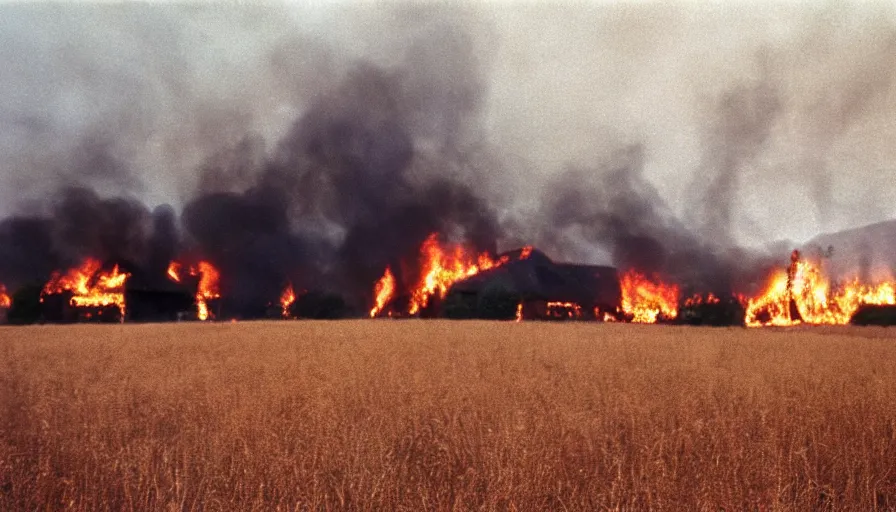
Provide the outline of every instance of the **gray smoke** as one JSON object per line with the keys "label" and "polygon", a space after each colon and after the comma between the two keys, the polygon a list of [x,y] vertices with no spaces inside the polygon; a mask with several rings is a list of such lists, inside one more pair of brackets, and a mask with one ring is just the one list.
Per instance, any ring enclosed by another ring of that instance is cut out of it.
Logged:
{"label": "gray smoke", "polygon": [[[352,299],[359,308],[369,302],[373,284],[388,265],[393,268],[400,283],[415,280],[417,249],[430,233],[439,233],[447,240],[467,243],[475,249],[495,252],[500,231],[494,212],[460,176],[452,176],[448,170],[464,166],[459,159],[474,129],[482,83],[473,49],[462,28],[447,21],[413,40],[404,58],[387,67],[362,61],[349,68],[339,81],[313,99],[266,158],[258,158],[257,146],[249,139],[204,164],[199,180],[204,193],[214,186],[245,191],[202,195],[185,206],[184,215],[187,232],[202,251],[236,284],[233,290],[249,303],[262,303],[261,297],[272,297],[288,280],[302,287],[327,287]],[[434,154],[438,156],[435,166],[420,166]],[[326,226],[325,230],[301,230],[303,226]]]}
{"label": "gray smoke", "polygon": [[753,274],[761,260],[760,255],[730,246],[721,246],[700,236],[699,231],[692,229],[673,215],[657,191],[643,176],[644,151],[642,146],[629,146],[618,151],[599,168],[587,169],[572,168],[557,177],[548,188],[543,212],[546,230],[537,237],[550,247],[558,245],[557,236],[572,228],[590,244],[609,248],[611,261],[623,271],[633,270],[679,284],[687,294],[711,292],[721,296],[740,291],[756,278]]}
{"label": "gray smoke", "polygon": [[714,240],[717,245],[727,247],[734,244],[733,221],[738,193],[742,184],[744,167],[761,152],[769,138],[774,122],[782,107],[779,95],[774,87],[764,81],[754,85],[740,85],[723,93],[712,108],[712,114],[706,123],[704,162],[692,185],[694,191],[702,191],[702,197],[695,200],[697,207],[690,221],[696,224],[702,222],[702,231],[707,240]]}
{"label": "gray smoke", "polygon": [[124,5],[3,5],[0,9],[0,152],[0,216],[0,278],[10,286],[36,281],[86,255],[157,271],[171,257],[206,258],[222,268],[225,292],[246,297],[235,309],[248,310],[275,297],[286,283],[344,294],[365,308],[373,283],[388,264],[403,282],[414,279],[417,247],[430,232],[492,252],[532,243],[556,259],[615,264],[663,274],[699,291],[726,291],[751,281],[753,262],[765,259],[737,246],[788,237],[808,238],[821,229],[835,229],[894,216],[896,189],[888,175],[892,166],[896,16],[888,5],[812,8],[796,5],[715,6],[593,5],[480,6],[378,5],[355,7]]}

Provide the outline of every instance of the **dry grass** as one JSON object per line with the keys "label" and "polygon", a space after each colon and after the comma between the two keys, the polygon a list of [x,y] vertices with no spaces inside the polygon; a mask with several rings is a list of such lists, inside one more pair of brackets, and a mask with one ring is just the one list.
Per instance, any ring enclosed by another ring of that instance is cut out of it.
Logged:
{"label": "dry grass", "polygon": [[335,323],[305,322],[1,328],[0,338],[0,510],[324,510],[331,509],[394,510],[451,509],[536,510],[665,509],[671,510],[896,509],[896,333],[882,329],[764,330],[679,328],[623,325],[524,324],[434,321],[352,321]]}

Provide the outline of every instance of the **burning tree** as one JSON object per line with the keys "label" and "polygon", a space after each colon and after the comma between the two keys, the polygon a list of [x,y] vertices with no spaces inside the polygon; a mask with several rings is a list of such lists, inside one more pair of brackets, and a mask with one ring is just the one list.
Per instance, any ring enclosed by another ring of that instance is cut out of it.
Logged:
{"label": "burning tree", "polygon": [[791,253],[791,261],[786,271],[775,271],[761,295],[749,300],[746,313],[746,325],[751,326],[788,326],[804,323],[813,324],[843,325],[848,323],[861,305],[896,305],[896,284],[890,280],[872,285],[861,283],[858,278],[842,283],[833,283],[824,272],[820,263],[804,258],[797,249]]}

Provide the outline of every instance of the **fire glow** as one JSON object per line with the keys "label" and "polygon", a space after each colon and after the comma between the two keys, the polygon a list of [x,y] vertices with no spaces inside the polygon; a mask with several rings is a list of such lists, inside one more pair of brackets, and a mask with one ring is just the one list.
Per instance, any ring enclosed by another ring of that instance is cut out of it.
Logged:
{"label": "fire glow", "polygon": [[582,318],[582,308],[578,303],[571,302],[550,301],[546,303],[547,315],[552,318],[558,318],[578,319]]}
{"label": "fire glow", "polygon": [[[443,299],[452,285],[457,282],[489,269],[495,268],[510,261],[510,256],[506,255],[496,259],[485,252],[477,254],[461,245],[444,246],[439,242],[438,233],[431,233],[423,243],[420,250],[420,279],[410,290],[407,314],[414,315],[428,307],[434,298]],[[383,275],[376,284],[374,290],[375,302],[370,311],[370,317],[377,317],[394,297],[396,292],[396,280],[388,266]],[[531,254],[532,248],[527,246],[521,250],[520,259],[525,259]]]}
{"label": "fire glow", "polygon": [[2,284],[0,284],[0,308],[7,309],[11,307],[11,299],[7,292],[6,287]]}
{"label": "fire glow", "polygon": [[452,248],[443,248],[439,243],[437,234],[433,233],[426,240],[421,248],[422,278],[412,292],[408,313],[412,315],[427,307],[432,297],[437,296],[443,298],[452,284],[456,282],[474,275],[481,271],[492,268],[505,261],[495,261],[486,252],[476,256],[472,255],[461,246],[457,245]]}
{"label": "fire glow", "polygon": [[656,323],[659,319],[671,320],[676,318],[678,313],[678,306],[679,288],[675,285],[666,284],[658,279],[648,279],[645,275],[633,270],[629,270],[620,278],[621,300],[621,310],[634,323]]}
{"label": "fire glow", "polygon": [[721,299],[713,294],[714,293],[710,293],[705,296],[698,294],[693,295],[685,300],[685,306],[688,307],[697,306],[707,304],[717,304],[721,303]]}
{"label": "fire glow", "polygon": [[67,292],[71,293],[70,305],[77,307],[103,307],[114,306],[118,308],[123,319],[126,309],[124,290],[124,286],[130,274],[121,272],[116,264],[110,272],[103,272],[101,263],[97,259],[88,258],[79,267],[70,269],[65,273],[55,272],[44,287],[41,296],[42,301],[44,296],[60,294]]}
{"label": "fire glow", "polygon": [[216,268],[206,261],[200,261],[198,266],[199,284],[196,296],[196,300],[198,311],[198,318],[203,321],[215,317],[211,313],[208,306],[209,301],[215,299],[220,298],[219,285],[220,275]]}
{"label": "fire glow", "polygon": [[[195,300],[197,308],[197,315],[198,319],[204,321],[214,317],[210,310],[208,305],[209,301],[220,298],[219,286],[220,274],[216,268],[210,263],[206,261],[200,261],[196,267],[191,266],[187,269],[190,276],[199,276],[197,291],[195,295]],[[169,265],[167,272],[168,277],[174,282],[181,283],[181,270],[183,267],[179,262],[173,261]]]}
{"label": "fire glow", "polygon": [[173,260],[169,265],[167,272],[168,278],[177,283],[180,283],[181,279],[180,278],[180,272],[181,264]]}
{"label": "fire glow", "polygon": [[375,289],[375,304],[368,314],[372,318],[377,316],[392,299],[395,291],[395,279],[389,267],[387,267],[385,273],[376,284]]}
{"label": "fire glow", "polygon": [[792,254],[789,269],[775,272],[762,293],[748,302],[745,324],[750,327],[767,326],[789,326],[801,324],[832,325],[846,325],[860,306],[864,304],[875,305],[896,304],[896,283],[884,282],[873,285],[862,284],[858,279],[834,286],[819,264],[804,258],[796,249]]}
{"label": "fire glow", "polygon": [[288,283],[287,286],[282,293],[280,299],[281,310],[281,314],[283,318],[291,318],[290,310],[296,299],[296,295],[292,283]]}

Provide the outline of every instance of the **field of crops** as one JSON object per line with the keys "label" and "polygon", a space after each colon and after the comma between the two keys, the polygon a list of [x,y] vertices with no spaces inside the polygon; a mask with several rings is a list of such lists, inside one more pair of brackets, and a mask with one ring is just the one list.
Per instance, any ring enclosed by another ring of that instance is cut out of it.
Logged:
{"label": "field of crops", "polygon": [[0,510],[426,510],[430,509],[541,510],[662,509],[679,510],[894,509],[896,498],[896,331],[882,328],[723,329],[605,324],[380,321],[0,327]]}

